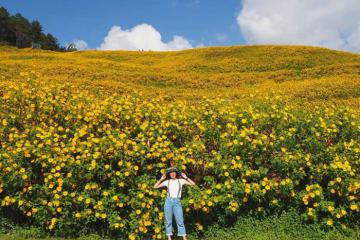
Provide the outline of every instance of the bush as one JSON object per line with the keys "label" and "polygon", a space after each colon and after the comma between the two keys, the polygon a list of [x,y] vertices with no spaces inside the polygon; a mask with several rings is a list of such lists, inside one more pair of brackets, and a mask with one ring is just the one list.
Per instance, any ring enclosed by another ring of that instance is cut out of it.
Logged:
{"label": "bush", "polygon": [[276,215],[261,218],[253,216],[246,216],[240,217],[234,226],[230,228],[225,228],[218,225],[211,226],[206,232],[203,238],[209,240],[222,239],[233,240],[231,239],[255,240],[270,240],[274,239],[289,240],[309,240],[326,239],[331,240],[358,239],[360,236],[360,231],[357,229],[349,229],[338,227],[333,227],[329,229],[317,223],[309,224],[304,224],[303,220],[296,210],[290,209],[289,211]]}

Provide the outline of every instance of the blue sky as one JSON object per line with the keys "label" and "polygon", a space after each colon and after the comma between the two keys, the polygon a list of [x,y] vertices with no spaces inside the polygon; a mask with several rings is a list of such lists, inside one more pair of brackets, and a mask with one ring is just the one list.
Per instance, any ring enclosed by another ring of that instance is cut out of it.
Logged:
{"label": "blue sky", "polygon": [[139,1],[111,0],[102,1],[98,0],[33,0],[29,1],[19,0],[0,0],[0,5],[4,6],[12,14],[19,12],[31,20],[38,19],[42,24],[45,32],[49,32],[56,36],[61,44],[78,39],[85,40],[90,48],[94,48],[99,46],[110,29],[113,25],[117,25],[124,29],[130,29],[137,25],[145,23],[154,27],[157,31],[161,33],[162,40],[166,42],[170,41],[174,35],[180,35],[187,39],[194,46],[199,44],[210,45],[232,45],[245,43],[244,42],[236,22],[236,16],[241,7],[241,1],[237,0],[146,0]]}
{"label": "blue sky", "polygon": [[185,49],[203,46],[227,45],[264,44],[283,44],[320,46],[329,48],[356,52],[360,52],[360,0],[206,0],[71,0],[0,0],[0,6],[4,6],[13,14],[19,12],[31,20],[38,19],[42,24],[45,32],[49,32],[58,38],[60,44],[65,45],[74,41],[80,49],[90,48],[97,49],[157,50],[161,51]]}

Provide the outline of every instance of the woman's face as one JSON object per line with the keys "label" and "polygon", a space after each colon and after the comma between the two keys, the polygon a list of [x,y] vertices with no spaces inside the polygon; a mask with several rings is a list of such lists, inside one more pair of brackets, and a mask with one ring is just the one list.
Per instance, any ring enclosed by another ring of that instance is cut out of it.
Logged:
{"label": "woman's face", "polygon": [[176,177],[176,172],[172,172],[169,174],[172,179],[175,179]]}

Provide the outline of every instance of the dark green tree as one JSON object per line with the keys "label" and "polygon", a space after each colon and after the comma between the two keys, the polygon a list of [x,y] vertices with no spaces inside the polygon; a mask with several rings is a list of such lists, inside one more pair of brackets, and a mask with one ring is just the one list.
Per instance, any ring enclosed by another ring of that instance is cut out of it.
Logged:
{"label": "dark green tree", "polygon": [[11,25],[16,37],[16,41],[15,46],[19,47],[20,48],[30,47],[31,46],[32,38],[31,26],[30,22],[19,13],[18,13],[11,17]]}
{"label": "dark green tree", "polygon": [[4,7],[0,7],[0,42],[5,42],[16,47],[21,48],[31,47],[33,43],[40,44],[41,48],[49,50],[60,51],[65,51],[66,49],[60,46],[57,39],[51,33],[45,34],[43,31],[42,25],[39,21],[35,20],[31,22],[19,13],[12,16]]}
{"label": "dark green tree", "polygon": [[43,49],[50,50],[57,50],[59,49],[59,45],[56,38],[52,35],[48,33],[48,34],[44,36],[42,43]]}
{"label": "dark green tree", "polygon": [[0,7],[0,42],[5,42],[15,45],[16,39],[15,35],[11,28],[10,15],[8,11],[3,7]]}
{"label": "dark green tree", "polygon": [[31,23],[32,35],[32,40],[37,43],[40,43],[42,41],[44,33],[43,35],[43,32],[42,27],[39,21],[36,20]]}

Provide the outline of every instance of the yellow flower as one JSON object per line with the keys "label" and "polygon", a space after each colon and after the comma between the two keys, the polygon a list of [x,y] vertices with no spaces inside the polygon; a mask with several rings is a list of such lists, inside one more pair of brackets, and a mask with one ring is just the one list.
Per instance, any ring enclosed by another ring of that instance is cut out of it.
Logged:
{"label": "yellow flower", "polygon": [[132,233],[130,234],[129,235],[129,240],[135,240],[136,239],[136,235]]}
{"label": "yellow flower", "polygon": [[196,223],[196,226],[199,231],[202,231],[203,230],[203,226],[199,223]]}
{"label": "yellow flower", "polygon": [[330,226],[333,225],[333,220],[332,219],[328,219],[326,222],[326,224]]}
{"label": "yellow flower", "polygon": [[7,120],[5,119],[2,120],[2,125],[5,126],[9,125],[8,124]]}
{"label": "yellow flower", "polygon": [[355,210],[359,209],[358,208],[356,204],[351,204],[350,207],[350,209],[355,211]]}

